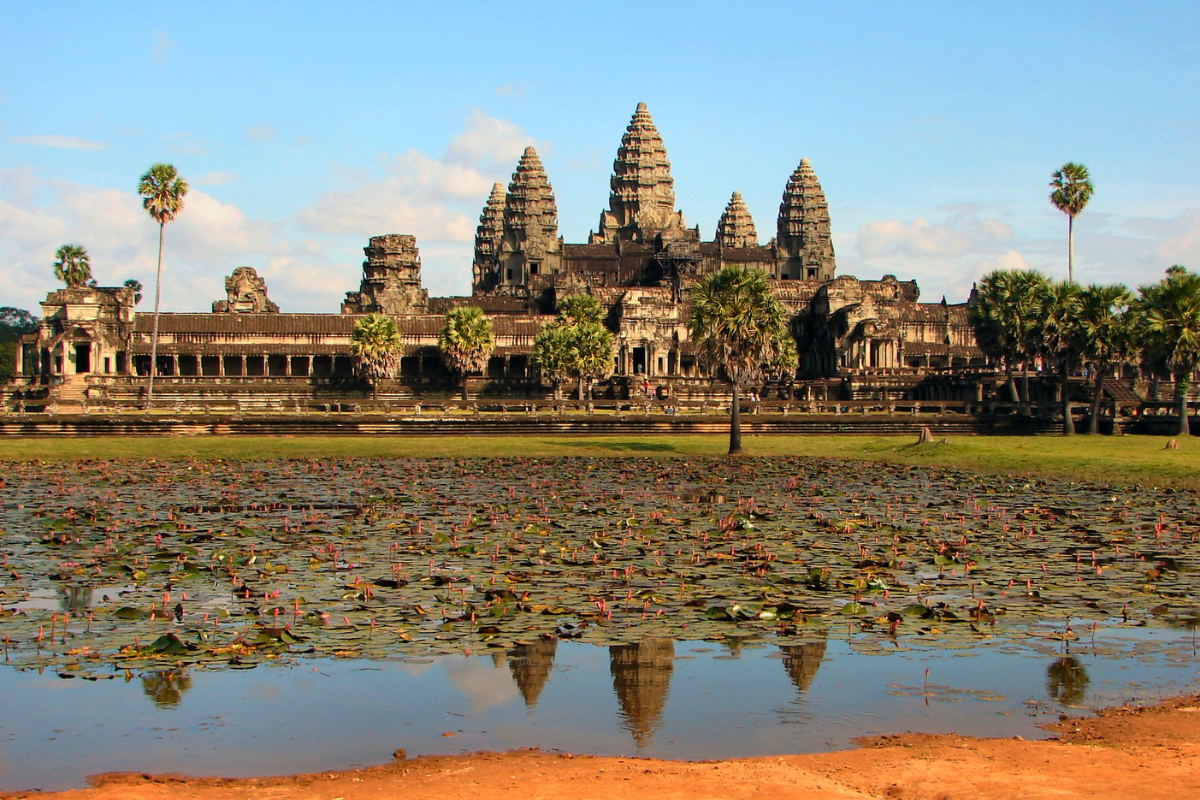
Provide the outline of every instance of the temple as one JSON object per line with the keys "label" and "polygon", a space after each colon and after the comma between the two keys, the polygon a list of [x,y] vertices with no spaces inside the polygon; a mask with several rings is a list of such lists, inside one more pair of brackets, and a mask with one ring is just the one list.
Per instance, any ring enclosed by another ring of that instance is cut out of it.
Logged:
{"label": "temple", "polygon": [[[761,269],[790,313],[801,361],[793,384],[858,398],[880,390],[912,395],[930,372],[984,363],[967,320],[967,304],[920,303],[917,283],[889,276],[870,281],[837,274],[829,205],[813,165],[804,157],[784,183],[773,237],[764,243],[740,193],[734,190],[708,242],[678,208],[666,146],[645,104],[638,104],[614,158],[608,201],[586,243],[566,243],[560,235],[554,187],[534,147],[526,147],[507,186],[495,183],[482,209],[475,238],[471,296],[430,298],[422,284],[419,245],[412,235],[388,234],[368,239],[359,289],[347,292],[338,314],[283,313],[269,298],[265,281],[251,267],[238,267],[225,281],[226,298],[213,302],[212,313],[160,314],[156,392],[165,399],[271,396],[297,399],[364,395],[352,376],[349,337],[360,314],[379,312],[396,318],[405,345],[399,376],[377,388],[380,397],[449,396],[455,389],[437,350],[437,336],[447,310],[464,305],[479,305],[493,322],[497,347],[477,388],[481,394],[545,397],[551,388],[542,384],[530,359],[535,332],[554,314],[558,298],[583,292],[599,298],[616,341],[614,377],[598,388],[601,396],[628,397],[632,387],[647,378],[676,396],[719,396],[727,389],[707,376],[687,333],[688,289],[699,277],[733,264]],[[80,287],[52,291],[45,300],[40,331],[21,341],[16,378],[5,397],[117,406],[140,401],[150,369],[152,314],[137,312],[134,291],[126,288]]]}

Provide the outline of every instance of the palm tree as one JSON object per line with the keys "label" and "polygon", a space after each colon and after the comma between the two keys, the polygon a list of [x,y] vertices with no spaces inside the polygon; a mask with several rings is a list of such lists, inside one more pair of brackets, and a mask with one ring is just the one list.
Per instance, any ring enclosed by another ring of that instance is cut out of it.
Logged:
{"label": "palm tree", "polygon": [[92,278],[88,253],[83,246],[74,244],[62,244],[55,253],[54,274],[57,279],[63,281],[68,288],[78,288],[87,285]]}
{"label": "palm tree", "polygon": [[1068,281],[1073,282],[1073,220],[1085,207],[1091,198],[1094,188],[1085,165],[1068,162],[1053,174],[1050,185],[1053,190],[1049,197],[1052,204],[1068,216],[1069,261],[1068,266]]}
{"label": "palm tree", "polygon": [[371,384],[373,398],[377,395],[378,382],[394,376],[399,366],[403,348],[403,342],[396,322],[389,316],[378,313],[366,314],[358,320],[351,335],[351,354],[356,375]]}
{"label": "palm tree", "polygon": [[1147,350],[1151,360],[1163,364],[1174,373],[1176,384],[1176,399],[1179,404],[1179,436],[1189,436],[1187,397],[1191,377],[1200,363],[1200,276],[1177,264],[1168,269],[1164,278],[1157,283],[1139,287],[1140,297],[1135,304],[1137,319],[1136,325],[1139,340]]}
{"label": "palm tree", "polygon": [[541,326],[535,337],[532,350],[532,358],[544,380],[550,383],[554,389],[554,400],[561,398],[561,385],[570,375],[570,367],[572,359],[572,332],[557,320]]}
{"label": "palm tree", "polygon": [[189,189],[188,184],[179,176],[173,164],[155,163],[141,178],[138,191],[143,200],[143,207],[160,226],[160,231],[152,338],[152,346],[147,393],[147,406],[153,401],[154,378],[157,371],[157,352],[159,325],[163,245],[165,225],[175,219],[183,207],[183,200]]}
{"label": "palm tree", "polygon": [[1034,324],[1034,336],[1038,350],[1045,360],[1054,363],[1058,371],[1060,400],[1063,419],[1063,435],[1074,434],[1074,422],[1070,407],[1070,376],[1077,359],[1082,353],[1083,345],[1080,324],[1080,287],[1071,281],[1046,283],[1038,297],[1038,312]]}
{"label": "palm tree", "polygon": [[586,324],[597,324],[601,322],[602,316],[602,308],[597,298],[591,295],[573,294],[564,297],[556,303],[556,309],[559,319],[572,326]]}
{"label": "palm tree", "polygon": [[570,373],[579,379],[579,401],[585,401],[584,389],[586,384],[586,399],[590,401],[593,386],[595,382],[609,377],[613,373],[615,365],[613,356],[614,340],[613,334],[598,322],[578,324],[572,332]]}
{"label": "palm tree", "polygon": [[732,396],[729,456],[742,454],[739,388],[745,383],[761,379],[765,363],[780,350],[779,341],[790,336],[787,310],[771,291],[766,275],[760,270],[736,266],[728,266],[703,278],[691,288],[690,297],[692,305],[689,327],[690,334],[706,363],[732,385]]}
{"label": "palm tree", "polygon": [[444,325],[439,334],[439,347],[445,360],[451,371],[459,373],[462,379],[461,392],[464,403],[469,400],[467,380],[469,373],[481,372],[486,368],[489,357],[494,348],[493,325],[480,307],[468,306],[451,309],[447,314]]}
{"label": "palm tree", "polygon": [[1131,357],[1132,349],[1129,308],[1134,298],[1128,288],[1120,284],[1107,285],[1091,284],[1080,295],[1079,323],[1084,347],[1084,355],[1090,363],[1094,390],[1089,419],[1089,434],[1097,434],[1099,430],[1099,418],[1105,379],[1112,366],[1126,361]]}

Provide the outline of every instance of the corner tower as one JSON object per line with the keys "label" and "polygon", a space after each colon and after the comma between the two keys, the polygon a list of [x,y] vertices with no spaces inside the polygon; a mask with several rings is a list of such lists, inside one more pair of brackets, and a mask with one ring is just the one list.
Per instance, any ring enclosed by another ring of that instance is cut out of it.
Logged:
{"label": "corner tower", "polygon": [[531,146],[526,148],[514,173],[504,202],[502,232],[498,245],[498,284],[504,286],[529,286],[536,277],[556,274],[561,266],[561,242],[558,236],[556,203],[551,185],[535,148]]}
{"label": "corner tower", "polygon": [[830,217],[824,192],[807,158],[803,158],[788,181],[780,207],[777,228],[776,270],[778,278],[828,281],[834,278],[836,267],[831,235]]}
{"label": "corner tower", "polygon": [[669,160],[663,142],[645,103],[639,103],[623,137],[614,162],[610,186],[609,209],[601,214],[598,231],[590,233],[589,244],[606,244],[621,241],[653,242],[660,233],[666,238],[683,238],[685,229],[682,213],[675,210],[675,198]]}
{"label": "corner tower", "polygon": [[503,234],[503,220],[506,198],[503,184],[497,182],[493,186],[490,196],[481,214],[476,234],[473,263],[473,293],[489,292],[499,281],[498,253]]}

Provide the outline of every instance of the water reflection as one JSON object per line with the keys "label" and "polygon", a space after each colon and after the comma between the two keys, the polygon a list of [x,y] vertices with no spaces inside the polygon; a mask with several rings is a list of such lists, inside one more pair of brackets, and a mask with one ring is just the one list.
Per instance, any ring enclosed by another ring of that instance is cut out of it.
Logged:
{"label": "water reflection", "polygon": [[156,706],[163,708],[177,707],[180,703],[183,695],[192,687],[192,680],[185,667],[162,671],[141,673],[141,678],[143,691],[145,695],[153,699]]}
{"label": "water reflection", "polygon": [[780,645],[780,649],[783,654],[783,664],[794,686],[802,693],[808,690],[825,656],[827,640],[823,638],[818,641],[795,645]]}
{"label": "water reflection", "polygon": [[656,731],[662,726],[662,717],[668,694],[675,656],[674,641],[670,639],[648,638],[638,643],[610,646],[610,668],[623,722],[622,727],[630,732],[637,746],[641,748],[650,744]]}
{"label": "water reflection", "polygon": [[508,665],[528,710],[534,710],[538,700],[550,676],[558,643],[556,638],[537,639],[534,643],[519,645],[508,653]]}
{"label": "water reflection", "polygon": [[1051,664],[1047,670],[1047,691],[1051,699],[1064,705],[1075,705],[1084,701],[1089,680],[1085,667],[1072,656],[1064,656]]}
{"label": "water reflection", "polygon": [[94,591],[92,586],[67,584],[60,587],[60,593],[59,604],[61,609],[73,615],[84,615],[92,606],[94,598]]}

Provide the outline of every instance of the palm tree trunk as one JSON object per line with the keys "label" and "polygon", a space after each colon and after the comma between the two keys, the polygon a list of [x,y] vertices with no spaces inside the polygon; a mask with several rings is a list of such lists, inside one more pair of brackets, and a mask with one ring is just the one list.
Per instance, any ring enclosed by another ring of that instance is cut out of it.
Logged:
{"label": "palm tree trunk", "polygon": [[1179,373],[1176,377],[1176,389],[1177,399],[1179,403],[1179,413],[1180,417],[1178,435],[1181,436],[1190,436],[1190,430],[1187,399],[1190,376],[1186,373]]}
{"label": "palm tree trunk", "polygon": [[584,399],[584,379],[581,377],[578,384],[578,401],[583,403]]}
{"label": "palm tree trunk", "polygon": [[1073,215],[1068,215],[1069,234],[1068,237],[1069,241],[1068,266],[1068,281],[1073,283],[1073,256],[1074,252],[1073,241]]}
{"label": "palm tree trunk", "polygon": [[1063,418],[1063,435],[1072,435],[1075,433],[1070,401],[1070,365],[1068,360],[1064,359],[1060,364],[1060,386],[1061,402]]}
{"label": "palm tree trunk", "polygon": [[1031,413],[1031,404],[1029,374],[1029,365],[1027,360],[1022,362],[1022,369],[1023,397],[1021,403],[1021,409],[1022,413],[1027,415]]}
{"label": "palm tree trunk", "polygon": [[740,406],[739,389],[738,385],[735,381],[733,384],[733,396],[731,408],[731,416],[730,441],[728,455],[733,456],[743,454],[740,419]]}
{"label": "palm tree trunk", "polygon": [[468,377],[465,371],[462,377],[461,392],[462,400],[465,404],[469,401],[468,382]]}
{"label": "palm tree trunk", "polygon": [[1096,377],[1094,389],[1095,393],[1092,402],[1089,420],[1089,428],[1088,433],[1092,435],[1098,434],[1099,430],[1099,418],[1107,367],[1104,363],[1096,366]]}
{"label": "palm tree trunk", "polygon": [[1009,393],[1010,401],[1015,403],[1019,402],[1019,393],[1011,361],[1005,358],[1006,385]]}
{"label": "palm tree trunk", "polygon": [[148,407],[153,403],[154,380],[157,369],[157,350],[159,330],[159,321],[161,297],[161,278],[165,222],[160,222],[160,235],[157,270],[156,276],[155,303],[153,322],[151,359],[150,363],[146,402]]}

